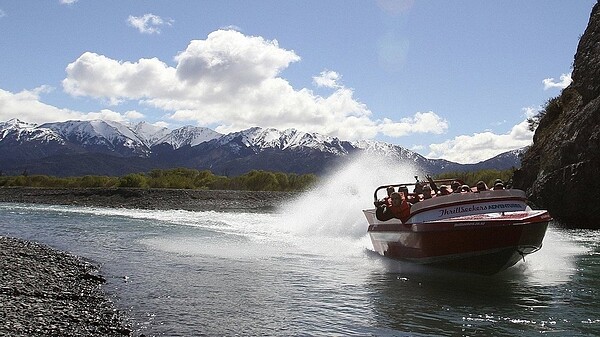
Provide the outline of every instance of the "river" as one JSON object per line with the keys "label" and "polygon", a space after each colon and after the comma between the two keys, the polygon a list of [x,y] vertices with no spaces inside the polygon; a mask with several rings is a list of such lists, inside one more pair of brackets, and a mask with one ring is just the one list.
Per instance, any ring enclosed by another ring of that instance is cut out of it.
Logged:
{"label": "river", "polygon": [[[165,211],[6,203],[0,203],[0,234],[36,241],[83,257],[99,265],[107,281],[104,288],[119,309],[127,314],[138,336],[327,336],[600,336],[600,231],[562,229],[551,222],[542,249],[506,271],[492,276],[451,273],[390,260],[373,253],[360,207],[369,205],[370,188],[366,195],[358,185],[331,183],[303,195],[274,212],[216,212]],[[349,197],[340,201],[339,194]]]}

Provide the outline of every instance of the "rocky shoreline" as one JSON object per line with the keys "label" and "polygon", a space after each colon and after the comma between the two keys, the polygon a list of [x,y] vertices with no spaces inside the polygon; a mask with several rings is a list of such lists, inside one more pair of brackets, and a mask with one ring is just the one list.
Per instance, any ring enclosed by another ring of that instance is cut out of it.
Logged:
{"label": "rocky shoreline", "polygon": [[129,208],[162,210],[173,209],[193,211],[268,211],[276,208],[283,203],[298,196],[297,192],[243,191],[171,189],[108,188],[79,188],[73,189],[63,188],[0,187],[0,202],[33,203],[38,203],[56,205],[70,205],[121,208]]}
{"label": "rocky shoreline", "polygon": [[5,336],[132,336],[132,330],[127,326],[121,313],[115,309],[112,302],[107,299],[100,286],[105,280],[97,272],[97,268],[79,258],[53,249],[43,245],[18,239],[0,236],[0,311],[0,335]]}
{"label": "rocky shoreline", "polygon": [[[43,245],[19,239],[0,236],[0,336],[132,336],[133,332],[121,314],[100,288],[105,279],[98,273],[98,268],[80,258],[53,249]],[[298,193],[287,192],[219,191],[162,189],[126,189],[122,188],[108,189],[95,188],[71,189],[26,188],[0,188],[0,202],[33,203],[98,207],[150,209],[177,209],[193,211],[268,211],[295,197]]]}

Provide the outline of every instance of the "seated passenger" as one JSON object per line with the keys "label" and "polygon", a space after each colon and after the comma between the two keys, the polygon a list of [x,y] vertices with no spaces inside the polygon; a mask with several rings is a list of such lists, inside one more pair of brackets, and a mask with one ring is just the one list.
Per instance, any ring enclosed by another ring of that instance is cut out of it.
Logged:
{"label": "seated passenger", "polygon": [[414,194],[418,195],[423,193],[423,185],[419,182],[418,181],[415,185],[413,192]]}
{"label": "seated passenger", "polygon": [[399,194],[403,194],[405,200],[410,203],[414,203],[416,202],[414,196],[410,195],[409,196],[409,191],[407,186],[400,186],[398,190]]}
{"label": "seated passenger", "polygon": [[391,194],[395,192],[395,190],[393,186],[388,186],[386,189],[387,196],[385,197],[384,197],[383,201],[388,204],[391,205],[391,198],[390,200]]}
{"label": "seated passenger", "polygon": [[486,183],[482,181],[478,181],[476,185],[476,193],[487,190],[488,189]]}
{"label": "seated passenger", "polygon": [[390,206],[383,204],[378,205],[376,211],[376,218],[381,221],[385,221],[389,220],[393,218],[399,218],[404,224],[410,216],[410,210],[411,204],[407,201],[402,193],[394,192],[391,196],[392,205]]}
{"label": "seated passenger", "polygon": [[438,195],[442,196],[449,195],[452,193],[448,188],[446,185],[441,185],[439,188],[439,190]]}
{"label": "seated passenger", "polygon": [[460,193],[461,184],[457,181],[453,181],[451,184],[451,189],[452,193]]}
{"label": "seated passenger", "polygon": [[433,198],[432,197],[432,191],[431,187],[427,184],[424,186],[423,187],[423,198],[424,200]]}
{"label": "seated passenger", "polygon": [[500,179],[496,179],[492,188],[492,190],[500,190],[504,189],[504,182]]}
{"label": "seated passenger", "polygon": [[468,193],[472,192],[471,188],[469,186],[465,184],[460,187],[460,193]]}
{"label": "seated passenger", "polygon": [[426,176],[426,177],[429,182],[429,184],[433,192],[436,194],[440,191],[439,190],[435,182],[431,176],[427,175]]}

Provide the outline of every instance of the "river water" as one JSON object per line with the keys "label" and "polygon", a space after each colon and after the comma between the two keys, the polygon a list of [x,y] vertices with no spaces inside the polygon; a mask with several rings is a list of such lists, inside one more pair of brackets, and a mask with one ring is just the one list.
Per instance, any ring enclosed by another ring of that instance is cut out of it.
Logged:
{"label": "river water", "polygon": [[137,336],[310,336],[600,336],[600,231],[566,230],[551,223],[542,249],[507,271],[491,276],[451,273],[390,260],[374,253],[366,232],[366,223],[359,209],[370,206],[373,182],[367,182],[368,190],[363,192],[364,182],[339,183],[339,179],[292,200],[277,211],[265,213],[162,211],[0,203],[0,234],[41,242],[86,258],[100,265],[102,274],[107,278],[105,289],[121,310],[127,313]]}

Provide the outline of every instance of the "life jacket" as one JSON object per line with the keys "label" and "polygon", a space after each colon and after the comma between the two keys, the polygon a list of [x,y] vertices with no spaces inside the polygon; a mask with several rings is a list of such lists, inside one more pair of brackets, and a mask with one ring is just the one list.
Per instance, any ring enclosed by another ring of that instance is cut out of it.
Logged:
{"label": "life jacket", "polygon": [[404,200],[399,206],[391,206],[389,207],[390,211],[395,215],[393,216],[399,219],[404,223],[407,221],[410,216],[410,210],[411,204],[408,202]]}

